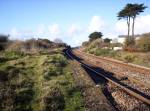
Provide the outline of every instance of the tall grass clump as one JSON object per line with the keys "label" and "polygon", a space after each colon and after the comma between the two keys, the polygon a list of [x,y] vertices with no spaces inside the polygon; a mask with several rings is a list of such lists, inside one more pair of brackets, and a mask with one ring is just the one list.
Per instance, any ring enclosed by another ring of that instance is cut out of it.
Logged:
{"label": "tall grass clump", "polygon": [[51,62],[55,64],[56,66],[61,67],[65,67],[66,66],[68,62],[64,55],[60,54],[55,54],[57,55],[52,56]]}
{"label": "tall grass clump", "polygon": [[134,61],[136,57],[137,56],[135,56],[132,54],[126,54],[123,56],[123,60],[126,62],[130,62],[130,63]]}

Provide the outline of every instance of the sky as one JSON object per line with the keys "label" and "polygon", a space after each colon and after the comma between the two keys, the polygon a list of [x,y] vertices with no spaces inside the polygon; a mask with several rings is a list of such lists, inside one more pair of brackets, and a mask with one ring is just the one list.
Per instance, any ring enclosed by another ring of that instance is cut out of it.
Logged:
{"label": "sky", "polygon": [[104,36],[103,38],[109,37],[107,38],[116,38],[120,35],[123,35],[127,33],[127,28],[125,20],[118,20],[117,13],[128,3],[144,3],[148,8],[136,18],[135,29],[135,33],[138,34],[150,32],[150,0],[0,0],[0,34],[9,34],[11,39],[15,39],[24,40],[32,38],[46,38],[53,41],[57,38],[61,39],[68,44],[72,46],[76,46],[81,45],[82,41],[87,41],[89,34],[95,31],[102,32]]}

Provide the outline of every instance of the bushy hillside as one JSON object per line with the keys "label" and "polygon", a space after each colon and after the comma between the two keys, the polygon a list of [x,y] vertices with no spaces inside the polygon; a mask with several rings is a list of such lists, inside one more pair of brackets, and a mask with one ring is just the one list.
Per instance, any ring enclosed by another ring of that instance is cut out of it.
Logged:
{"label": "bushy hillside", "polygon": [[22,52],[10,51],[0,52],[0,107],[0,111],[60,111],[64,110],[69,111],[83,110],[82,98],[81,93],[77,88],[72,77],[72,73],[69,62],[68,61],[64,55],[63,55],[61,50],[57,50],[50,53],[51,52],[45,53],[29,54]]}
{"label": "bushy hillside", "polygon": [[40,51],[53,49],[54,48],[58,48],[65,47],[66,45],[65,43],[61,42],[53,42],[47,39],[39,39],[41,38],[35,39],[29,39],[24,41],[20,40],[9,40],[9,36],[4,35],[0,35],[0,51],[2,50],[17,51],[32,53],[36,53]]}

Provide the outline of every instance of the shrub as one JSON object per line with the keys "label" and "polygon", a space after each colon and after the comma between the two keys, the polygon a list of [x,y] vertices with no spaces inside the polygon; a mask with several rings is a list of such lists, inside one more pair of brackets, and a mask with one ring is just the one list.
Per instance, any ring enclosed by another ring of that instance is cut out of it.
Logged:
{"label": "shrub", "polygon": [[80,91],[79,88],[78,88],[75,86],[71,86],[67,88],[67,94],[68,96],[72,96],[76,93]]}
{"label": "shrub", "polygon": [[61,88],[56,87],[52,87],[48,93],[49,94],[45,95],[44,99],[43,97],[45,106],[43,111],[50,111],[48,110],[55,111],[61,111],[65,108],[65,104],[64,95],[63,95],[61,90],[59,89]]}
{"label": "shrub", "polygon": [[27,88],[23,89],[25,88],[21,89],[21,90],[17,92],[17,94],[15,98],[15,103],[18,104],[26,104],[30,102],[32,100],[34,93],[32,89],[27,89],[29,88],[25,89]]}
{"label": "shrub", "polygon": [[8,73],[4,72],[6,71],[1,71],[0,69],[0,82],[3,82],[8,80]]}
{"label": "shrub", "polygon": [[142,37],[137,41],[137,45],[140,49],[142,51],[150,51],[150,34],[148,35],[143,35],[143,37]]}
{"label": "shrub", "polygon": [[109,53],[110,58],[111,57],[115,57],[118,56],[118,52],[116,51],[111,50]]}
{"label": "shrub", "polygon": [[90,44],[88,43],[90,42],[86,41],[82,43],[82,46],[88,46]]}
{"label": "shrub", "polygon": [[66,58],[64,58],[66,57],[60,54],[55,54],[57,55],[53,56],[51,62],[55,64],[55,65],[59,67],[63,67],[67,65],[68,62]]}
{"label": "shrub", "polygon": [[20,72],[20,68],[15,67],[11,66],[9,66],[5,69],[7,70],[9,74],[8,76],[11,80],[12,79],[18,76],[18,75],[21,71]]}
{"label": "shrub", "polygon": [[34,86],[34,82],[30,79],[26,80],[28,79],[24,79],[14,84],[15,86],[15,87],[28,88],[32,88]]}
{"label": "shrub", "polygon": [[23,53],[25,52],[15,51],[6,51],[4,55],[6,58],[11,59],[17,59],[17,58],[26,56],[28,54]]}
{"label": "shrub", "polygon": [[9,60],[7,57],[0,57],[0,63],[5,62]]}
{"label": "shrub", "polygon": [[15,111],[32,111],[31,105],[30,104],[32,100],[34,95],[34,91],[31,89],[21,89],[21,90],[17,92],[15,99],[15,103],[14,101],[15,105]]}
{"label": "shrub", "polygon": [[131,54],[126,54],[128,55],[124,55],[123,60],[124,58],[125,62],[133,62],[135,60],[135,56]]}
{"label": "shrub", "polygon": [[17,41],[13,41],[9,46],[7,49],[9,51],[22,51],[23,47],[23,43],[25,43],[23,41],[19,41],[15,40]]}
{"label": "shrub", "polygon": [[105,56],[109,55],[109,54],[111,50],[109,49],[96,49],[95,54],[96,55],[100,55]]}
{"label": "shrub", "polygon": [[87,51],[91,54],[94,54],[95,50],[96,49],[90,49]]}
{"label": "shrub", "polygon": [[44,74],[44,79],[49,80],[51,80],[49,79],[53,76],[57,76],[62,74],[63,73],[63,69],[60,67],[50,67]]}
{"label": "shrub", "polygon": [[8,43],[8,39],[9,35],[5,36],[7,35],[0,35],[0,52],[1,50],[5,50],[5,49]]}
{"label": "shrub", "polygon": [[125,42],[125,47],[130,47],[135,45],[135,38],[131,37],[126,37]]}

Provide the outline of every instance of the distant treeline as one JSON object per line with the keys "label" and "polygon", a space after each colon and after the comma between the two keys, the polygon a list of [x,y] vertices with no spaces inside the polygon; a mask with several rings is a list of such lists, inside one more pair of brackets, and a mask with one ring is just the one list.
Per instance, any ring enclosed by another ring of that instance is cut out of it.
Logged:
{"label": "distant treeline", "polygon": [[31,51],[34,52],[42,50],[52,49],[54,48],[65,47],[66,45],[67,44],[60,42],[62,43],[56,43],[51,41],[47,39],[39,39],[41,38],[35,39],[29,39],[24,41],[18,40],[9,40],[9,35],[0,35],[0,52],[1,50],[5,50],[20,51],[29,51],[27,52]]}

